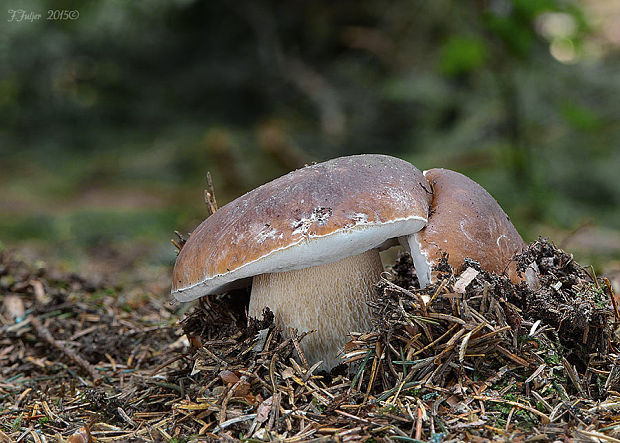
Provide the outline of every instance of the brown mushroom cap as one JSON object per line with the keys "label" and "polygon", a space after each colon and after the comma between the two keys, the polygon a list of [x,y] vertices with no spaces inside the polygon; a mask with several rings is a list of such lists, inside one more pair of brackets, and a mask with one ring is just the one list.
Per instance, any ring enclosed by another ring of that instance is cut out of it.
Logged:
{"label": "brown mushroom cap", "polygon": [[224,290],[235,281],[264,273],[281,272],[334,262],[380,246],[388,240],[417,232],[426,224],[431,195],[426,191],[428,184],[420,171],[408,162],[389,156],[368,154],[339,158],[302,168],[263,185],[222,207],[196,228],[179,254],[173,273],[172,293],[177,300],[186,301]]}
{"label": "brown mushroom cap", "polygon": [[448,263],[455,268],[459,267],[467,257],[479,262],[482,268],[490,272],[501,273],[506,270],[514,254],[523,250],[526,245],[506,214],[494,198],[481,186],[469,178],[457,172],[445,169],[431,169],[423,173],[434,192],[428,224],[424,229],[412,236],[414,241],[410,241],[412,255],[421,284],[432,280],[431,268],[439,262],[443,252],[448,252]]}

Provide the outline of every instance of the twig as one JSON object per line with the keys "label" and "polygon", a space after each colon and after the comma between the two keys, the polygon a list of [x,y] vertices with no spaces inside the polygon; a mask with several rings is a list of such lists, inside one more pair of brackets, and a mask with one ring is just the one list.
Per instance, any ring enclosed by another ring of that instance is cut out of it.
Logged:
{"label": "twig", "polygon": [[101,377],[94,367],[82,357],[72,350],[68,348],[54,338],[50,332],[41,322],[36,316],[30,316],[30,321],[37,336],[68,357],[85,370],[91,377],[95,385],[99,384],[101,380]]}
{"label": "twig", "polygon": [[609,292],[612,303],[614,309],[614,313],[616,322],[620,322],[620,312],[618,306],[618,302],[614,293],[613,287],[610,281],[605,277],[603,277],[603,281],[605,285],[609,290]]}
{"label": "twig", "polygon": [[204,200],[210,215],[216,212],[218,209],[217,201],[216,200],[214,188],[210,172],[207,172],[206,177],[207,187],[204,191]]}
{"label": "twig", "polygon": [[422,427],[423,423],[422,422],[423,416],[423,412],[420,406],[419,405],[417,409],[416,420],[416,430],[415,439],[417,440],[421,440],[422,436]]}
{"label": "twig", "polygon": [[562,363],[565,370],[570,379],[578,390],[579,390],[580,394],[585,396],[584,390],[580,380],[579,376],[573,367],[568,360],[564,357],[562,357]]}
{"label": "twig", "polygon": [[158,366],[153,370],[152,370],[150,375],[152,376],[156,375],[159,371],[171,364],[185,357],[188,354],[180,354],[169,359]]}
{"label": "twig", "polygon": [[294,346],[298,354],[300,361],[301,359],[302,367],[305,369],[309,367],[308,362],[303,351],[297,338],[296,332],[297,331],[292,328],[288,328],[289,334],[292,340]]}
{"label": "twig", "polygon": [[174,233],[177,237],[178,241],[174,239],[171,239],[171,243],[174,245],[177,250],[177,252],[180,252],[184,246],[187,241],[187,240],[179,231],[175,230]]}
{"label": "twig", "polygon": [[245,415],[230,419],[221,423],[214,429],[213,433],[216,433],[225,428],[233,424],[245,421],[252,420],[256,418],[257,414],[247,414],[249,415]]}

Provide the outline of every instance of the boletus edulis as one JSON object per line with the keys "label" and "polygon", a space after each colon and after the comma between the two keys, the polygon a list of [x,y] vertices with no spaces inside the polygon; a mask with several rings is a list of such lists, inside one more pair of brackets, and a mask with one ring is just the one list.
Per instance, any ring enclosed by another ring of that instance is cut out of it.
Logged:
{"label": "boletus edulis", "polygon": [[[323,361],[323,368],[328,370],[341,363],[340,354],[352,331],[366,331],[372,328],[368,303],[384,269],[378,252],[399,242],[410,251],[422,286],[433,281],[432,267],[441,251],[448,252],[451,263],[467,256],[480,261],[483,268],[495,271],[500,269],[522,245],[522,241],[495,200],[478,185],[466,177],[452,171],[430,169],[425,176],[413,165],[403,160],[383,155],[367,154],[339,158],[304,167],[256,188],[219,209],[196,228],[179,254],[173,272],[172,294],[178,301],[189,301],[206,295],[225,292],[233,286],[252,285],[248,315],[259,319],[267,306],[274,313],[276,325],[284,329],[293,328],[299,332],[316,331],[302,340],[301,347],[309,363]],[[498,247],[500,252],[485,252]]]}

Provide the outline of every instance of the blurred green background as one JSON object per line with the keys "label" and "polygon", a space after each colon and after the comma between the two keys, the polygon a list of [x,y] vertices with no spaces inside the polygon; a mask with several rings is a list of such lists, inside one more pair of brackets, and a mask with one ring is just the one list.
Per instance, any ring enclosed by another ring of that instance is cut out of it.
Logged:
{"label": "blurred green background", "polygon": [[[72,269],[113,273],[133,271],[142,265],[169,266],[176,256],[169,240],[174,229],[187,233],[207,215],[202,195],[206,171],[211,171],[220,205],[267,181],[310,162],[357,153],[386,153],[409,160],[420,168],[445,167],[465,173],[486,187],[505,209],[528,242],[544,234],[604,272],[620,269],[620,2],[551,0],[392,1],[366,0],[281,2],[264,0],[88,1],[13,1],[3,2],[0,49],[0,240],[5,247],[25,248],[43,257],[60,260]],[[49,9],[79,11],[76,19],[47,20]]]}

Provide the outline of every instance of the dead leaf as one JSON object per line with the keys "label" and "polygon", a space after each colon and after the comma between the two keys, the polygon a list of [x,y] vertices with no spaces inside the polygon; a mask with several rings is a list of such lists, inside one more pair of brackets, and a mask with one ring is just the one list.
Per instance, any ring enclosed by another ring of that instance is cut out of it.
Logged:
{"label": "dead leaf", "polygon": [[458,293],[464,294],[466,292],[466,288],[473,280],[479,273],[475,268],[468,267],[461,275],[454,285],[454,291]]}
{"label": "dead leaf", "polygon": [[227,383],[228,384],[234,384],[238,382],[240,380],[238,376],[231,371],[227,370],[222,370],[219,375],[223,382]]}
{"label": "dead leaf", "polygon": [[273,403],[273,396],[271,396],[260,404],[257,409],[257,418],[256,418],[259,423],[263,423],[267,420],[269,416],[269,412],[271,411]]}
{"label": "dead leaf", "polygon": [[87,426],[82,427],[72,435],[68,437],[67,442],[70,443],[91,443],[93,440],[89,430]]}

